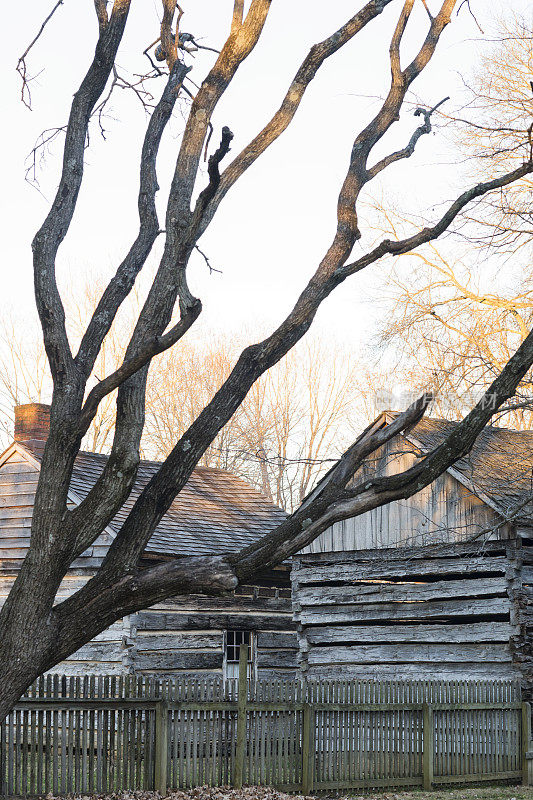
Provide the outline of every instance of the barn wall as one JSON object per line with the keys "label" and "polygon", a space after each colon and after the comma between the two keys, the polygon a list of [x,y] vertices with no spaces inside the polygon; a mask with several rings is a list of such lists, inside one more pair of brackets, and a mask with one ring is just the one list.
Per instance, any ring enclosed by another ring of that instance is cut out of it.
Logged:
{"label": "barn wall", "polygon": [[256,658],[257,676],[262,678],[287,677],[296,669],[298,644],[295,625],[292,618],[290,588],[252,587],[239,587],[239,594],[223,597],[190,596],[183,599],[174,598],[137,614],[132,618],[133,636],[136,642],[130,653],[132,671],[139,673],[156,673],[173,674],[206,672],[222,674],[224,662],[224,632],[228,630],[246,630],[255,632],[257,639]]}
{"label": "barn wall", "polygon": [[[298,624],[301,668],[310,677],[342,675],[372,678],[517,678],[524,671],[516,652],[525,650],[524,632],[520,615],[520,598],[523,594],[520,543],[489,543],[482,545],[474,543],[347,553],[309,554],[297,558],[293,570],[293,607]],[[531,664],[531,648],[524,661]]]}
{"label": "barn wall", "polygon": [[[499,520],[496,513],[447,472],[410,499],[396,501],[354,518],[335,523],[301,552],[324,552],[391,547],[408,545],[419,546],[443,542],[461,541],[480,531],[492,526]],[[358,483],[369,477],[395,474],[411,467],[417,459],[412,445],[401,436],[397,436],[377,451],[356,475],[351,484]]]}

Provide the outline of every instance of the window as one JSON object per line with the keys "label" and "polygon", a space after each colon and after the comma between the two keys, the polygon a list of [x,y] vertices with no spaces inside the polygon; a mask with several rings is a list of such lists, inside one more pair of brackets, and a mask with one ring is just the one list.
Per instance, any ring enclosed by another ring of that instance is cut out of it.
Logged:
{"label": "window", "polygon": [[255,638],[253,632],[237,630],[227,630],[225,640],[225,678],[238,678],[239,674],[239,663],[241,646],[246,646],[248,649],[248,677],[252,679],[254,672],[255,644]]}

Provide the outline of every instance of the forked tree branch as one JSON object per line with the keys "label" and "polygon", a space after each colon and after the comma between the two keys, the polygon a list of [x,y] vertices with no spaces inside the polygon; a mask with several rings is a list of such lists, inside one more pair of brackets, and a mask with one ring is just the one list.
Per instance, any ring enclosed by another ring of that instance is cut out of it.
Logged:
{"label": "forked tree branch", "polygon": [[430,395],[423,396],[385,428],[369,427],[347,451],[337,464],[302,504],[300,508],[273,531],[254,544],[229,556],[211,559],[184,558],[131,575],[126,574],[119,582],[102,583],[95,577],[79,591],[54,608],[68,646],[74,648],[72,619],[84,619],[88,609],[92,626],[96,617],[103,621],[95,626],[100,630],[107,627],[115,613],[131,613],[164,598],[167,592],[177,594],[190,592],[192,580],[195,593],[228,591],[242,581],[249,580],[258,572],[279,563],[299,551],[334,523],[349,518],[353,518],[392,501],[410,497],[431,483],[448,468],[469,452],[477,437],[501,405],[514,394],[521,380],[533,364],[533,335],[532,331],[472,411],[448,434],[443,442],[408,470],[392,476],[369,479],[349,490],[345,489],[347,482],[368,456],[396,435],[416,424],[422,417],[431,399]]}
{"label": "forked tree branch", "polygon": [[112,392],[151,361],[154,357],[166,351],[180,340],[198,317],[201,311],[201,302],[198,301],[191,306],[177,323],[165,334],[146,344],[144,349],[139,352],[136,356],[124,361],[119,368],[98,383],[90,392],[84,404],[80,417],[80,434],[85,435],[97,411],[99,404],[103,398]]}
{"label": "forked tree branch", "polygon": [[220,185],[215,196],[203,216],[198,231],[198,236],[204,232],[226,194],[244,173],[279,137],[288,127],[294,118],[306,91],[324,62],[352,40],[366,25],[379,16],[393,0],[369,0],[361,10],[330,36],[321,42],[313,46],[299,68],[290,85],[279,109],[263,129],[241,152],[222,173]]}
{"label": "forked tree branch", "polygon": [[[181,559],[125,576],[117,583],[102,584],[97,578],[92,580],[81,590],[54,609],[60,620],[65,619],[65,629],[69,628],[69,620],[91,609],[92,626],[96,618],[98,627],[107,619],[111,608],[116,609],[118,603],[122,613],[131,613],[163,598],[170,588],[173,594],[196,592],[217,593],[234,589],[239,580],[237,563],[249,563],[249,547],[241,552],[227,557]],[[351,476],[366,457],[403,430],[408,429],[419,421],[432,398],[425,395],[389,425],[381,429],[371,426],[357,439],[299,510],[278,528],[265,538],[287,536],[288,524],[293,535],[298,526],[298,519],[304,519],[304,528],[311,517],[324,512],[334,500],[340,496]],[[64,647],[72,647],[73,642],[68,640]]]}
{"label": "forked tree branch", "polygon": [[424,119],[424,123],[417,128],[413,133],[407,145],[403,148],[390,154],[382,159],[367,171],[368,179],[372,179],[383,170],[392,164],[403,159],[409,158],[414,154],[417,142],[422,136],[431,132],[431,114],[450,98],[446,97],[429,110],[420,107],[415,110],[414,114],[417,116],[423,115]]}
{"label": "forked tree branch", "polygon": [[446,212],[435,225],[421,229],[417,233],[403,239],[395,240],[385,239],[371,251],[365,255],[339,269],[338,274],[341,279],[358,272],[386,255],[402,255],[428,242],[436,239],[449,228],[452,223],[469,202],[494,190],[509,185],[524,176],[533,173],[533,161],[529,161],[514,170],[490,181],[480,183],[462,193],[450,206]]}
{"label": "forked tree branch", "polygon": [[155,202],[155,198],[159,187],[157,177],[156,162],[163,134],[169,121],[185,77],[190,69],[178,60],[174,64],[161,97],[150,118],[143,143],[140,162],[140,180],[138,200],[139,230],[137,237],[131,248],[104,292],[84,334],[75,360],[88,378],[103,342],[121,305],[131,291],[137,276],[143,267],[155,241],[159,233],[159,222]]}
{"label": "forked tree branch", "polygon": [[74,97],[66,132],[62,171],[58,189],[50,210],[43,224],[35,236],[33,242],[35,295],[52,376],[55,382],[64,381],[72,370],[73,360],[66,332],[64,309],[57,287],[55,273],[55,258],[60,245],[64,239],[71,224],[83,175],[85,142],[91,113],[110,76],[129,12],[130,0],[116,0],[108,23],[98,40],[93,61]]}
{"label": "forked tree branch", "polygon": [[[88,379],[103,342],[159,232],[155,203],[157,150],[187,69],[178,61],[179,31],[174,31],[175,0],[164,0],[161,45],[170,68],[170,77],[148,126],[143,147],[139,199],[139,234],[101,298],[75,358],[70,351],[61,301],[55,279],[55,257],[72,221],[83,174],[83,154],[90,117],[111,73],[129,9],[129,0],[116,0],[106,24],[102,4],[96,0],[100,36],[92,65],[75,95],[68,124],[61,181],[49,214],[34,241],[34,266],[37,303],[54,383],[50,433],[43,456],[32,521],[31,555],[24,561],[12,591],[1,610],[3,655],[18,660],[21,630],[29,643],[24,676],[17,678],[17,692],[33,678],[121,616],[179,592],[222,592],[299,550],[333,523],[417,492],[465,453],[494,411],[513,394],[533,360],[532,333],[491,386],[491,405],[477,406],[435,451],[405,473],[347,489],[350,476],[369,454],[394,435],[420,419],[430,398],[424,398],[385,429],[369,428],[290,518],[254,545],[228,557],[183,559],[142,571],[139,560],[158,523],[186,483],[201,456],[241,404],[254,382],[281,358],[304,336],[323,300],[348,277],[387,255],[400,255],[443,234],[469,201],[532,172],[531,162],[499,178],[479,184],[463,193],[434,225],[400,241],[385,240],[357,260],[348,260],[360,235],[356,207],[362,189],[374,175],[410,153],[430,126],[430,110],[406,146],[369,168],[369,155],[397,120],[408,89],[429,62],[451,15],[455,0],[443,0],[414,59],[402,69],[402,45],[414,1],[403,1],[390,44],[391,79],[387,94],[373,119],[355,136],[346,174],[338,197],[336,229],[330,245],[290,313],[269,337],[243,350],[230,375],[179,441],[163,464],[140,493],[95,576],[78,592],[54,607],[56,593],[75,556],[101,533],[128,497],[135,480],[144,421],[147,367],[154,355],[180,338],[202,308],[186,282],[189,258],[227,191],[291,123],[307,88],[322,64],[382,12],[393,0],[371,0],[340,29],[309,50],[276,115],[221,175],[218,167],[229,146],[229,130],[210,162],[209,183],[191,209],[201,157],[214,112],[240,66],[259,40],[270,10],[270,0],[252,0],[245,17],[243,2],[235,0],[229,37],[193,100],[176,160],[166,209],[164,246],[161,260],[126,351],[122,366],[95,386],[82,405]],[[86,499],[72,513],[67,510],[68,489],[81,438],[102,397],[118,387],[115,438],[105,469]],[[47,649],[32,649],[36,631],[47,638]],[[169,328],[177,301],[182,315],[176,326]]]}

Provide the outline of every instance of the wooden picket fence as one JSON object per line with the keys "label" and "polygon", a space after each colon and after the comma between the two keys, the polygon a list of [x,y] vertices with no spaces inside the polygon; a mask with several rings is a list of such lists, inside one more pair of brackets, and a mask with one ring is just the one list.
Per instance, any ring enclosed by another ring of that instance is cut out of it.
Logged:
{"label": "wooden picket fence", "polygon": [[261,784],[304,793],[372,787],[425,786],[493,780],[527,781],[531,752],[531,711],[528,703],[521,703],[518,685],[512,682],[401,681],[262,681],[250,686],[241,663],[241,677],[235,685],[215,678],[162,680],[148,677],[70,678],[49,675],[32,687],[0,727],[0,795],[9,796],[109,793],[121,790],[187,788],[199,785],[224,785]]}

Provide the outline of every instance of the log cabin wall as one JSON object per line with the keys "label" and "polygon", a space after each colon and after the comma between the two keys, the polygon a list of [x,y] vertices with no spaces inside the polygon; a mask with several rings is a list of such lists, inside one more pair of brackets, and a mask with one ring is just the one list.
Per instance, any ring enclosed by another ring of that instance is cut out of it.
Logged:
{"label": "log cabin wall", "polygon": [[[500,518],[493,509],[483,502],[468,488],[449,473],[445,473],[428,486],[409,499],[396,501],[356,517],[336,523],[325,531],[302,552],[314,553],[403,546],[418,546],[463,540],[498,523]],[[391,475],[406,470],[418,460],[416,448],[400,435],[376,451],[356,474],[350,484],[357,484],[370,477]]]}
{"label": "log cabin wall", "polygon": [[300,665],[304,674],[311,678],[340,676],[383,679],[390,678],[423,679],[522,678],[527,697],[532,695],[531,606],[524,605],[524,596],[530,597],[531,568],[522,562],[530,563],[531,551],[518,540],[508,542],[464,543],[421,547],[308,554],[297,557],[293,567],[293,608],[298,627]]}
{"label": "log cabin wall", "polygon": [[292,618],[291,592],[286,575],[277,582],[282,586],[243,586],[230,596],[220,597],[190,596],[182,600],[175,598],[136,614],[132,619],[134,645],[129,653],[132,672],[148,674],[176,674],[206,672],[226,674],[226,636],[228,631],[246,631],[253,635],[253,675],[258,678],[287,678],[294,674],[297,666],[298,643],[295,624]]}
{"label": "log cabin wall", "polygon": [[519,628],[517,636],[512,640],[511,645],[514,660],[520,670],[525,687],[525,699],[533,702],[533,529],[523,527],[518,529],[517,536],[521,544],[521,563],[519,573],[515,580],[516,615]]}

